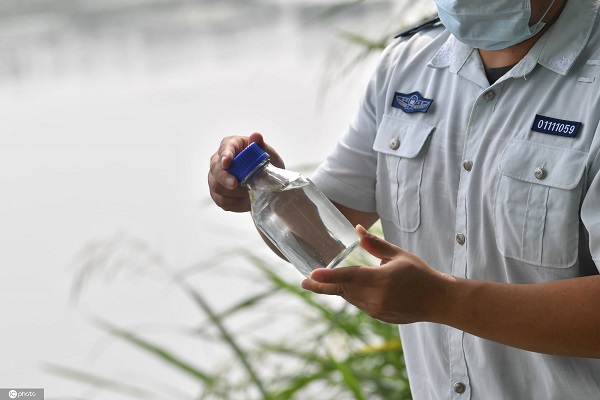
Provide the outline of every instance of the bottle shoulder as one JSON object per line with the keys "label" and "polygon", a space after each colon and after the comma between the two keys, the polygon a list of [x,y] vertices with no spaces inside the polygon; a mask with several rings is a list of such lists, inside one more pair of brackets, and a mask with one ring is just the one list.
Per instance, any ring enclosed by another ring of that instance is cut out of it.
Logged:
{"label": "bottle shoulder", "polygon": [[289,190],[298,187],[302,187],[307,185],[311,182],[307,178],[300,173],[276,167],[271,164],[268,164],[255,174],[252,178],[248,180],[247,185],[250,190],[258,190],[263,191],[267,190],[272,191],[280,191]]}

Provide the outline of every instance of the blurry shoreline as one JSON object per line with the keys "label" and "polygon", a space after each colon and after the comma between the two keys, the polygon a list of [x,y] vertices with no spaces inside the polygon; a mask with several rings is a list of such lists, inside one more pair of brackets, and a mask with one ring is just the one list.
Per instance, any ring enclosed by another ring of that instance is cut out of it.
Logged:
{"label": "blurry shoreline", "polygon": [[247,40],[251,50],[262,43],[252,43],[252,33],[276,29],[270,41],[287,45],[301,29],[320,23],[320,28],[334,29],[338,26],[353,26],[354,22],[368,20],[369,16],[384,15],[392,8],[392,1],[381,0],[349,6],[338,6],[329,1],[310,1],[296,2],[257,0],[125,0],[117,1],[31,0],[0,4],[0,57],[4,60],[0,65],[0,83],[25,81],[32,78],[56,78],[74,72],[122,68],[126,70],[136,63],[155,69],[168,68],[189,60],[210,57],[235,57],[230,53],[240,46],[229,46],[230,41]]}

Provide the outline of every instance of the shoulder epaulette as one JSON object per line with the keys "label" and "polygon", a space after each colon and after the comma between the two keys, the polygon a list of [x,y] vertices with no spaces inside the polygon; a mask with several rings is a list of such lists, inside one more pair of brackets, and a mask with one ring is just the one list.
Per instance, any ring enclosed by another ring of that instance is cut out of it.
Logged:
{"label": "shoulder epaulette", "polygon": [[427,28],[437,26],[441,24],[440,18],[439,17],[435,17],[422,23],[395,36],[394,38],[404,38],[409,37]]}

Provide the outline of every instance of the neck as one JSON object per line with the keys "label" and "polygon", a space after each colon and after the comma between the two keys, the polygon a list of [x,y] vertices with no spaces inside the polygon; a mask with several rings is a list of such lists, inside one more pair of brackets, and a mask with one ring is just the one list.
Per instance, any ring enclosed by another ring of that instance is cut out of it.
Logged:
{"label": "neck", "polygon": [[536,35],[522,42],[504,49],[498,50],[488,50],[478,49],[482,62],[486,68],[497,68],[516,64],[527,55],[527,54],[539,39],[557,19],[568,0],[557,0],[547,12],[543,19],[545,23],[544,28]]}
{"label": "neck", "polygon": [[486,68],[497,68],[517,64],[529,51],[547,28],[545,27],[542,31],[535,36],[523,42],[505,49],[497,50],[488,50],[478,49],[482,62]]}

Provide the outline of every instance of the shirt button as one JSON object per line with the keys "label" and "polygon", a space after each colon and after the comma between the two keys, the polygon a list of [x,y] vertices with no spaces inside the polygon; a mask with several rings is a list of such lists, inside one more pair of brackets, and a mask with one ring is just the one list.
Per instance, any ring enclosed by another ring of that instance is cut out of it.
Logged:
{"label": "shirt button", "polygon": [[466,386],[464,383],[460,382],[456,382],[455,384],[454,382],[453,389],[455,393],[461,394],[465,392],[466,390]]}
{"label": "shirt button", "polygon": [[487,101],[492,101],[495,97],[495,93],[493,90],[489,90],[485,92],[484,91],[483,98]]}
{"label": "shirt button", "polygon": [[459,232],[456,236],[456,242],[461,246],[465,244],[466,239],[464,234],[460,233]]}
{"label": "shirt button", "polygon": [[534,171],[534,175],[536,179],[541,180],[545,179],[546,175],[546,174],[545,170],[541,167],[537,167]]}
{"label": "shirt button", "polygon": [[463,168],[468,172],[470,172],[471,171],[473,166],[473,162],[469,160],[464,160],[463,163]]}
{"label": "shirt button", "polygon": [[394,139],[391,139],[389,146],[392,150],[397,150],[399,147],[400,143],[398,139],[396,138],[392,138]]}

